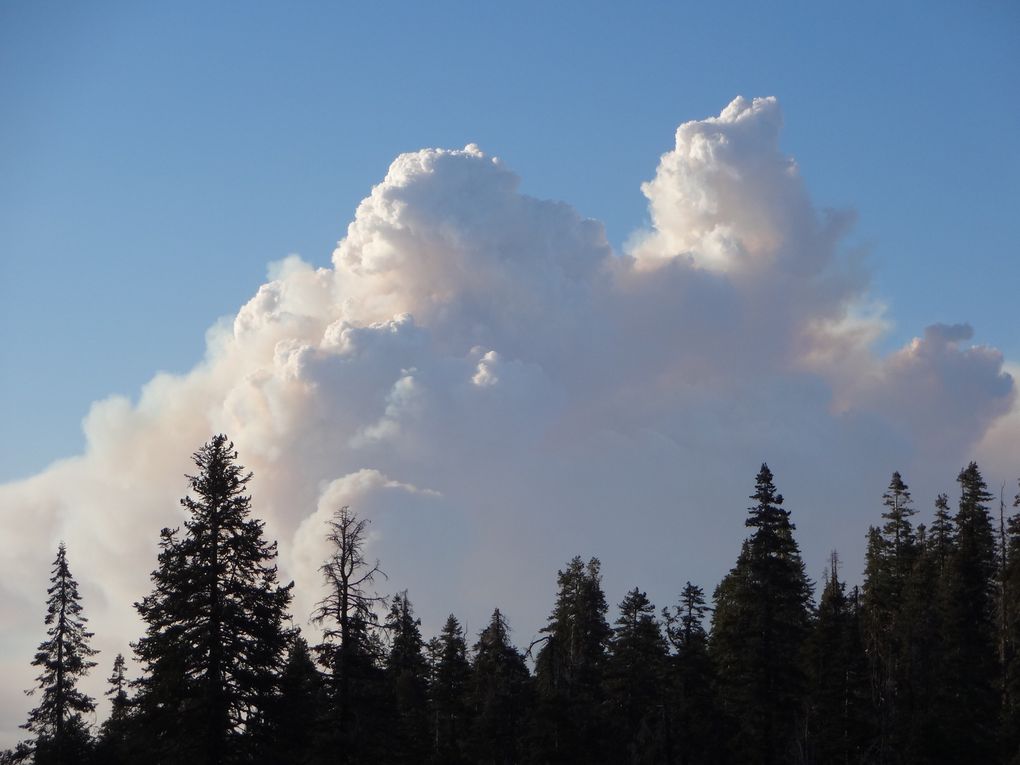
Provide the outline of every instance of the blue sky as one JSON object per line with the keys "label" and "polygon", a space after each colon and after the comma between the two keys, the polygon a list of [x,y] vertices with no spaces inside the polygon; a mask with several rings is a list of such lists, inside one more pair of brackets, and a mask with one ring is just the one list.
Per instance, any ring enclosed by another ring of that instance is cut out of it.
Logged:
{"label": "blue sky", "polygon": [[857,209],[860,218],[850,242],[869,247],[874,296],[887,302],[893,327],[883,347],[896,347],[934,321],[970,321],[980,341],[1020,360],[1016,287],[1020,274],[1020,105],[1020,6],[1014,3],[411,3],[81,4],[5,3],[0,10],[0,410],[6,436],[0,447],[0,479],[25,476],[81,448],[80,421],[91,402],[114,392],[133,396],[155,370],[186,371],[202,356],[204,329],[245,302],[264,279],[266,263],[293,252],[324,266],[361,200],[399,152],[475,142],[519,173],[526,194],[567,201],[585,215],[601,220],[616,247],[648,219],[639,183],[650,178],[678,123],[715,114],[736,94],[779,96],[786,121],[782,147],[795,157],[818,204]]}
{"label": "blue sky", "polygon": [[[427,635],[452,611],[474,630],[498,604],[525,645],[543,624],[558,568],[575,554],[601,556],[610,604],[636,584],[665,606],[689,578],[710,592],[737,556],[753,477],[766,459],[792,512],[810,576],[817,579],[837,548],[849,582],[860,581],[865,537],[893,469],[910,484],[921,522],[967,461],[977,458],[992,489],[1015,487],[1020,461],[1019,340],[1020,226],[1020,6],[1015,3],[369,3],[50,3],[0,3],[0,622],[0,749],[20,739],[48,569],[57,542],[65,539],[102,659],[86,690],[100,695],[110,660],[140,634],[133,604],[147,592],[159,528],[178,524],[188,456],[212,433],[227,431],[254,477],[255,510],[279,545],[281,576],[295,579],[294,619],[303,626],[318,595],[324,519],[345,503],[369,518],[391,593],[409,587]],[[840,236],[822,211],[856,210],[856,227]],[[226,316],[204,362],[206,330]],[[267,284],[267,263],[300,253],[279,268]],[[866,308],[885,304],[885,330]],[[850,266],[863,251],[869,277]]]}

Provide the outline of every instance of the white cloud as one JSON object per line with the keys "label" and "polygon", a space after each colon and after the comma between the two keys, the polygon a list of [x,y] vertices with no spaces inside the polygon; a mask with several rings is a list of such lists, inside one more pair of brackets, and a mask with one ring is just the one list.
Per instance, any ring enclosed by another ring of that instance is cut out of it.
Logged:
{"label": "white cloud", "polygon": [[254,506],[280,544],[282,573],[298,581],[294,618],[304,624],[317,590],[324,519],[343,503],[373,520],[373,550],[390,576],[389,591],[408,587],[428,630],[454,609],[475,629],[496,604],[506,609],[524,638],[543,620],[553,595],[555,569],[575,553],[602,555],[611,601],[638,582],[660,601],[673,597],[688,577],[711,588],[736,555],[754,470],[768,458],[792,507],[809,563],[820,569],[829,549],[838,545],[852,567],[890,471],[901,468],[919,497],[945,489],[972,451],[1012,443],[1002,433],[1015,433],[1014,385],[995,349],[966,346],[970,329],[933,325],[920,340],[883,359],[872,351],[885,326],[867,291],[867,273],[841,240],[854,216],[815,208],[793,161],[778,147],[782,118],[776,99],[736,99],[716,118],[684,123],[645,191],[653,222],[621,255],[610,250],[602,226],[564,204],[521,195],[516,175],[475,147],[402,154],[358,209],[328,269],[317,269],[292,256],[270,267],[269,280],[232,320],[210,329],[205,361],[186,375],[158,375],[134,403],[117,397],[96,403],[85,420],[86,452],[26,480],[0,486],[0,597],[7,626],[0,644],[9,681],[0,693],[0,728],[10,744],[29,705],[31,647],[39,640],[47,569],[59,538],[66,540],[103,653],[91,687],[98,690],[114,654],[141,633],[131,603],[146,593],[160,527],[178,524],[190,454],[216,431],[229,433],[254,477]]}

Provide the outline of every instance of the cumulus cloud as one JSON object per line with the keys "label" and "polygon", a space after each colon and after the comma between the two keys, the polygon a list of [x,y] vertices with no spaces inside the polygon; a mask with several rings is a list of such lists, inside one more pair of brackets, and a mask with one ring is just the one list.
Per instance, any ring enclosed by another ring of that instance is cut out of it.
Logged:
{"label": "cumulus cloud", "polygon": [[47,569],[58,539],[66,539],[106,665],[141,632],[131,604],[146,593],[160,527],[178,524],[190,454],[216,431],[229,433],[252,471],[255,510],[279,544],[283,575],[296,579],[295,622],[303,626],[317,597],[325,520],[344,503],[372,521],[372,550],[388,573],[390,591],[408,587],[428,630],[454,609],[474,629],[499,604],[526,638],[538,628],[551,601],[555,569],[575,553],[602,555],[611,600],[638,583],[664,604],[688,578],[712,587],[736,555],[751,479],[761,459],[768,459],[796,515],[803,546],[819,571],[832,546],[854,561],[890,471],[901,468],[915,487],[931,480],[931,493],[946,488],[960,463],[1015,430],[1014,383],[997,350],[970,344],[970,327],[935,325],[906,347],[883,358],[873,350],[886,328],[882,314],[869,300],[867,270],[843,241],[854,215],[820,209],[811,201],[795,162],[780,149],[782,115],[776,99],[736,99],[717,117],[684,123],[646,185],[651,224],[619,254],[609,246],[602,226],[565,204],[521,195],[517,175],[473,145],[460,150],[429,149],[399,156],[357,210],[327,269],[291,257],[271,266],[267,282],[235,316],[209,329],[205,360],[186,375],[156,375],[134,402],[117,397],[96,403],[85,419],[86,451],[28,479],[0,486],[0,601],[8,628],[0,638],[6,687],[0,694],[0,728],[10,744],[29,704],[19,693],[32,684],[28,662],[39,635]]}

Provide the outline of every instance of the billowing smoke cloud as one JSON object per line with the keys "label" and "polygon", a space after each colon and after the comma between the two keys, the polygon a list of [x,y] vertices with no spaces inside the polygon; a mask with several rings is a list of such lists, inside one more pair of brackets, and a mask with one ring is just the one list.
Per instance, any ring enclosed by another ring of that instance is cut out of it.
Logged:
{"label": "billowing smoke cloud", "polygon": [[776,99],[737,99],[717,117],[683,124],[644,191],[652,227],[635,234],[623,254],[611,250],[602,226],[566,205],[521,195],[516,175],[473,145],[457,151],[427,150],[400,156],[357,211],[328,268],[314,268],[293,255],[271,267],[268,281],[234,318],[209,330],[206,359],[187,375],[157,375],[133,402],[117,397],[96,403],[85,419],[86,452],[0,489],[0,601],[5,629],[0,644],[0,726],[9,745],[30,703],[19,691],[32,685],[28,661],[39,638],[48,564],[60,539],[66,540],[102,655],[92,689],[141,630],[131,604],[147,592],[160,527],[178,524],[190,454],[216,431],[229,433],[254,476],[254,507],[280,545],[282,573],[296,579],[295,622],[303,626],[318,596],[323,524],[334,508],[347,503],[372,521],[372,551],[389,574],[386,591],[408,588],[428,631],[454,609],[474,631],[496,604],[507,612],[525,643],[539,626],[552,599],[555,569],[575,553],[601,555],[611,600],[638,583],[664,605],[689,577],[711,589],[735,557],[754,471],[767,458],[797,520],[802,545],[816,574],[833,546],[854,566],[889,472],[900,468],[923,497],[951,487],[954,471],[978,449],[1000,455],[1017,431],[1013,380],[995,349],[969,346],[971,327],[934,325],[903,349],[883,358],[872,351],[885,326],[868,293],[867,270],[843,242],[854,216],[815,208],[794,163],[778,146],[783,119]]}

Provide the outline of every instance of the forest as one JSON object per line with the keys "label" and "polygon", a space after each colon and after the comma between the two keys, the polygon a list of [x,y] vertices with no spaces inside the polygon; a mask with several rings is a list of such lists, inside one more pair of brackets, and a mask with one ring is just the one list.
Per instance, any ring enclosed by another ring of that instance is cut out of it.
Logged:
{"label": "forest", "polygon": [[437,636],[425,637],[407,591],[381,595],[382,564],[366,555],[368,520],[349,507],[337,507],[327,529],[331,553],[321,564],[322,591],[311,620],[318,628],[312,645],[289,620],[293,585],[279,582],[275,546],[254,514],[247,485],[252,478],[226,435],[217,435],[195,452],[182,528],[162,529],[150,592],[134,605],[146,628],[130,647],[138,674],[131,677],[123,654],[107,662],[110,714],[97,725],[97,701],[78,687],[100,664],[66,546],[58,546],[45,602],[44,638],[31,662],[38,672],[22,744],[0,755],[0,763],[211,765],[239,763],[310,765],[325,763],[524,763],[803,764],[1020,763],[1020,512],[1008,516],[973,462],[959,472],[956,504],[939,494],[928,523],[921,523],[902,475],[894,472],[881,497],[882,515],[868,531],[863,583],[848,589],[835,552],[817,588],[807,575],[789,513],[767,464],[755,475],[740,555],[711,594],[689,581],[674,604],[659,609],[636,587],[612,610],[606,600],[599,559],[575,557],[559,571],[549,621],[530,645],[515,644],[507,617],[496,607],[483,630],[469,636],[452,613]]}

